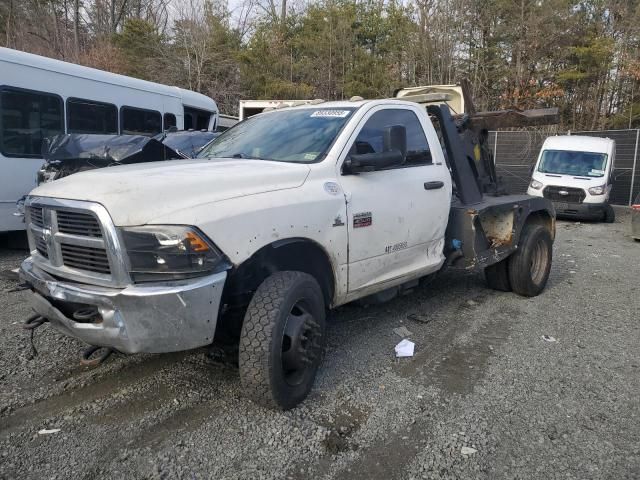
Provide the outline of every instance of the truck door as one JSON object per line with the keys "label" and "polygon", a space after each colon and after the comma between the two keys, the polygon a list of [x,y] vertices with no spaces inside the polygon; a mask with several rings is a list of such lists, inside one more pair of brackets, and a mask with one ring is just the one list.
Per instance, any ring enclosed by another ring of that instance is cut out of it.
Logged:
{"label": "truck door", "polygon": [[[372,109],[362,120],[350,140],[350,146],[341,159],[340,165],[349,154],[379,152],[384,150],[384,132],[389,126],[403,125],[407,133],[407,152],[405,162],[400,166],[383,170],[341,175],[340,180],[347,199],[349,246],[349,274],[348,287],[349,293],[386,283],[391,286],[407,279],[431,273],[440,267],[444,259],[442,253],[451,197],[451,181],[435,131],[425,115],[422,122],[416,113],[417,106],[383,105]],[[430,138],[428,143],[425,128]]]}

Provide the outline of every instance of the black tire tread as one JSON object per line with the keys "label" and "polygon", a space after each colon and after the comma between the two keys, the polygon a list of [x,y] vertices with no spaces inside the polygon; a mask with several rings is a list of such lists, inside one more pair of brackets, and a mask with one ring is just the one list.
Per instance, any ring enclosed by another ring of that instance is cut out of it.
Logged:
{"label": "black tire tread", "polygon": [[276,326],[280,308],[286,293],[294,284],[305,279],[311,279],[316,286],[321,296],[320,288],[314,278],[304,272],[290,271],[281,271],[271,275],[258,287],[251,300],[246,312],[239,344],[239,364],[241,384],[246,395],[255,402],[266,407],[275,409],[290,408],[274,397],[269,373],[272,367],[269,354],[273,337],[273,331]]}
{"label": "black tire tread", "polygon": [[520,239],[518,249],[509,258],[509,279],[513,292],[523,296],[532,297],[538,295],[545,288],[549,273],[548,271],[541,287],[534,285],[530,278],[530,268],[528,254],[530,239],[540,235],[544,236],[549,245],[549,269],[550,271],[552,260],[552,249],[553,243],[550,232],[544,226],[531,223],[524,225]]}

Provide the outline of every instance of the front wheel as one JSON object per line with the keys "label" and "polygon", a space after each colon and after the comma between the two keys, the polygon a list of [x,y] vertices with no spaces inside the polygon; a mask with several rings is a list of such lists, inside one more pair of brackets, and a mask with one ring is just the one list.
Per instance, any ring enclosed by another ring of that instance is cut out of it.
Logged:
{"label": "front wheel", "polygon": [[509,259],[509,278],[512,290],[516,293],[529,297],[537,296],[545,288],[549,275],[552,262],[552,249],[553,243],[549,231],[541,225],[527,224],[523,229],[517,251]]}
{"label": "front wheel", "polygon": [[252,298],[244,318],[239,345],[239,366],[241,383],[245,393],[257,403],[271,408],[290,409],[303,401],[311,390],[322,356],[325,337],[325,308],[323,294],[317,282],[312,276],[301,272],[286,271],[273,273],[258,288]]}
{"label": "front wheel", "polygon": [[607,205],[605,209],[605,214],[604,219],[605,223],[614,223],[615,221],[615,211],[611,205]]}

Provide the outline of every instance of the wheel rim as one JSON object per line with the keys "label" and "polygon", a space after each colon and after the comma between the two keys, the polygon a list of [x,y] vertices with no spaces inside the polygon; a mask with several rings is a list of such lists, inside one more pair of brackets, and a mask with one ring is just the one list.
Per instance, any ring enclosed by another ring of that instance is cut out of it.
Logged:
{"label": "wheel rim", "polygon": [[546,272],[548,261],[548,246],[544,241],[540,240],[535,244],[531,257],[531,262],[530,273],[532,281],[536,284],[540,284],[543,280]]}
{"label": "wheel rim", "polygon": [[294,304],[287,318],[283,335],[281,356],[284,379],[289,385],[294,386],[303,383],[310,373],[312,373],[319,359],[321,352],[320,338],[322,334],[320,326],[309,311],[304,301],[302,300]]}

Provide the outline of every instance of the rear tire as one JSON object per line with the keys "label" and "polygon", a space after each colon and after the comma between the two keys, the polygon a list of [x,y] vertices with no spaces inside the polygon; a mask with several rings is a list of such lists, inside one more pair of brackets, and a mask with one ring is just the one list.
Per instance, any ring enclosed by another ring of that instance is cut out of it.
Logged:
{"label": "rear tire", "polygon": [[505,292],[509,292],[512,290],[510,282],[508,269],[509,257],[495,264],[489,266],[484,269],[486,282],[491,289]]}
{"label": "rear tire", "polygon": [[615,221],[615,211],[611,205],[607,205],[605,210],[605,214],[604,221],[607,223],[614,223]]}
{"label": "rear tire", "polygon": [[239,367],[241,384],[246,394],[257,403],[268,407],[286,410],[294,407],[305,399],[313,386],[317,370],[322,358],[325,336],[325,309],[324,298],[319,284],[312,276],[301,272],[286,271],[273,273],[258,287],[248,307],[242,328],[239,349]]}
{"label": "rear tire", "polygon": [[542,292],[548,280],[552,262],[552,250],[553,242],[549,232],[544,226],[533,224],[526,224],[523,229],[517,251],[509,257],[509,263],[508,270],[510,283],[513,291],[523,296],[532,297]]}

